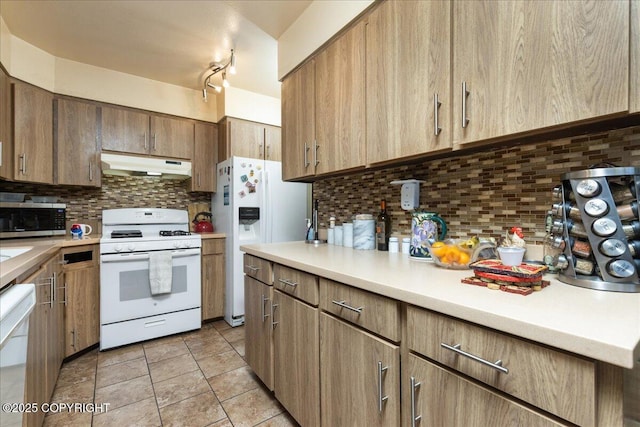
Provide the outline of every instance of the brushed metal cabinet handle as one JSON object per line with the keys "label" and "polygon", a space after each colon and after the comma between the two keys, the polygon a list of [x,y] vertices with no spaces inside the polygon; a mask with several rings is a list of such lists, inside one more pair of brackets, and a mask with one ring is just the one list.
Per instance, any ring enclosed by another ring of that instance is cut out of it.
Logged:
{"label": "brushed metal cabinet handle", "polygon": [[157,149],[157,144],[156,133],[154,133],[153,136],[153,150],[156,151]]}
{"label": "brushed metal cabinet handle", "polygon": [[470,93],[471,92],[467,89],[467,85],[466,81],[463,81],[462,84],[462,128],[466,128],[469,122],[469,119],[467,118],[466,103],[468,97]]}
{"label": "brushed metal cabinet handle", "polygon": [[148,143],[147,132],[145,131],[143,135],[143,140],[144,148],[145,152],[148,148]]}
{"label": "brushed metal cabinet handle", "polygon": [[317,143],[317,139],[315,142],[314,159],[314,165],[317,167],[320,162],[318,159],[318,152],[319,146]]}
{"label": "brushed metal cabinet handle", "polygon": [[438,95],[436,92],[434,95],[434,135],[437,136],[439,135],[442,129],[439,126],[439,118],[438,114],[441,103],[439,100]]}
{"label": "brushed metal cabinet handle", "polygon": [[287,279],[278,279],[280,283],[283,283],[284,285],[293,287],[295,289],[298,285],[298,283],[291,281]]}
{"label": "brushed metal cabinet handle", "polygon": [[415,399],[416,389],[422,384],[416,381],[415,377],[411,376],[410,379],[410,388],[411,388],[410,392],[411,414],[411,426],[416,427],[416,423],[423,417],[420,415],[416,415],[416,403]]}
{"label": "brushed metal cabinet handle", "polygon": [[250,265],[246,265],[244,266],[250,270],[254,273],[258,271],[261,268],[257,267]]}
{"label": "brushed metal cabinet handle", "polygon": [[273,330],[275,330],[276,326],[279,322],[276,322],[275,319],[275,309],[280,305],[278,304],[272,303],[271,306],[271,325]]}
{"label": "brushed metal cabinet handle", "polygon": [[308,159],[308,152],[310,149],[310,148],[307,143],[308,142],[304,142],[304,147],[303,158],[304,168],[306,169],[310,164],[309,160]]}
{"label": "brushed metal cabinet handle", "polygon": [[90,160],[89,165],[89,180],[90,182],[93,181],[93,170],[92,163]]}
{"label": "brushed metal cabinet handle", "polygon": [[441,343],[441,347],[445,348],[458,354],[480,363],[490,367],[499,371],[505,374],[509,374],[509,370],[506,367],[502,366],[502,360],[500,359],[494,362],[491,362],[487,360],[474,355],[465,351],[461,350],[461,344],[457,344],[453,346],[443,343]]}
{"label": "brushed metal cabinet handle", "polygon": [[383,396],[383,378],[384,373],[388,370],[388,366],[382,366],[382,362],[378,360],[378,409],[381,414],[383,410],[383,406],[384,402],[388,400],[388,396]]}
{"label": "brushed metal cabinet handle", "polygon": [[26,175],[26,153],[23,153],[18,156],[19,158],[19,171],[22,175]]}
{"label": "brushed metal cabinet handle", "polygon": [[270,300],[269,299],[268,297],[267,299],[263,293],[261,296],[262,301],[261,304],[261,312],[262,320],[263,324],[265,322],[266,318],[270,316],[270,314],[267,314],[265,308],[265,303]]}
{"label": "brushed metal cabinet handle", "polygon": [[350,310],[359,314],[362,314],[363,306],[357,307],[357,308],[347,304],[344,300],[337,301],[332,299],[332,303],[346,309]]}

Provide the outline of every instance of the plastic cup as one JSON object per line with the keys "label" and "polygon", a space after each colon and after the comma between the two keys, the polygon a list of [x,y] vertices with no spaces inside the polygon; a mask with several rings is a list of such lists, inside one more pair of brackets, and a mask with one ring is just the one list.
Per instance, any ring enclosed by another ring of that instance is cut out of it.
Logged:
{"label": "plastic cup", "polygon": [[497,250],[503,265],[508,266],[519,266],[522,262],[526,249],[518,247],[498,247]]}

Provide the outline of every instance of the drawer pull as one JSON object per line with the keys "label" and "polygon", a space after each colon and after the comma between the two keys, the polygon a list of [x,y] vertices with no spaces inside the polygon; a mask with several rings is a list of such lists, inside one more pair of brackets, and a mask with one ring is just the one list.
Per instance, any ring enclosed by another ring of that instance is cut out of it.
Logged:
{"label": "drawer pull", "polygon": [[453,346],[443,343],[441,343],[441,347],[443,347],[456,353],[490,367],[499,371],[503,373],[508,374],[509,370],[507,368],[502,366],[502,360],[498,360],[495,362],[491,362],[474,355],[461,350],[461,344],[457,344]]}
{"label": "drawer pull", "polygon": [[284,284],[284,285],[293,287],[295,289],[298,285],[298,283],[290,281],[291,280],[285,279],[279,279],[279,282]]}
{"label": "drawer pull", "polygon": [[245,265],[246,268],[250,270],[254,273],[258,271],[259,269],[260,271],[260,268],[255,266],[249,265]]}
{"label": "drawer pull", "polygon": [[346,301],[342,300],[340,301],[332,300],[332,303],[335,304],[339,306],[355,312],[359,314],[361,314],[364,307],[361,306],[361,307],[356,308],[349,305],[344,302]]}
{"label": "drawer pull", "polygon": [[378,361],[378,407],[380,414],[383,409],[383,403],[388,400],[388,396],[383,396],[383,374],[388,370],[388,366],[383,367],[381,361]]}
{"label": "drawer pull", "polygon": [[422,415],[416,415],[416,404],[415,397],[416,390],[421,384],[421,382],[416,382],[415,377],[411,376],[410,379],[410,383],[411,391],[410,395],[411,405],[411,426],[416,427],[416,423],[421,420]]}

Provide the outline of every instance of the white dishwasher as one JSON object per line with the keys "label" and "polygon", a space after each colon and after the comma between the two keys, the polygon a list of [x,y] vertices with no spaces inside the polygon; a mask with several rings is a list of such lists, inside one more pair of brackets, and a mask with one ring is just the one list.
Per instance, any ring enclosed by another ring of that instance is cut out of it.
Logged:
{"label": "white dishwasher", "polygon": [[0,293],[0,403],[11,405],[8,412],[2,411],[2,427],[21,426],[23,412],[20,407],[23,403],[27,353],[29,317],[35,305],[35,284],[20,284],[11,286]]}

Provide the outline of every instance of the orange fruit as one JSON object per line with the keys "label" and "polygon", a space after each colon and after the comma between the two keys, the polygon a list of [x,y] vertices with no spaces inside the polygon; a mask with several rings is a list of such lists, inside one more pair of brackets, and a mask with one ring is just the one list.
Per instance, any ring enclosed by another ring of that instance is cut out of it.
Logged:
{"label": "orange fruit", "polygon": [[443,257],[446,253],[448,250],[447,246],[442,242],[436,242],[431,245],[430,251],[432,255],[437,257],[439,259]]}
{"label": "orange fruit", "polygon": [[468,264],[470,260],[470,255],[465,252],[460,252],[458,263],[464,265]]}

